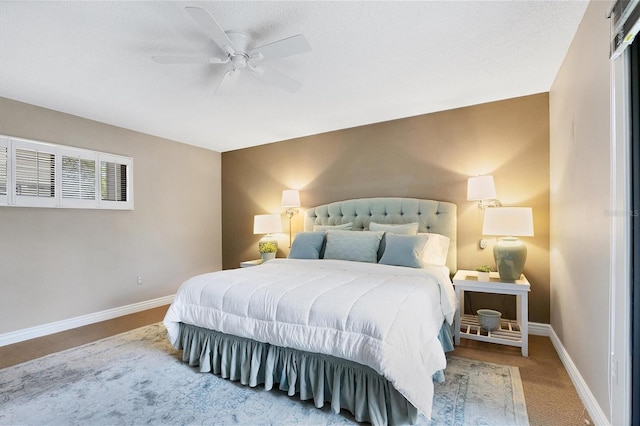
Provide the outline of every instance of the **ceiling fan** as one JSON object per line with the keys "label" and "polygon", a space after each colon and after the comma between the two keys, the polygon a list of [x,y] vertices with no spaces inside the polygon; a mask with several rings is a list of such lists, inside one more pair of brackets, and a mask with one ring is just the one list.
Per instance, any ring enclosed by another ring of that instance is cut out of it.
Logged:
{"label": "ceiling fan", "polygon": [[263,62],[311,51],[311,46],[303,35],[299,34],[258,47],[253,47],[253,41],[248,33],[234,30],[224,31],[211,14],[206,10],[195,7],[185,7],[187,12],[210,39],[219,46],[226,55],[225,57],[160,56],[153,56],[152,60],[157,63],[164,64],[213,64],[226,65],[227,70],[216,86],[216,91],[225,78],[244,69],[249,69],[254,76],[289,92],[295,92],[301,88],[301,83],[271,68],[263,66]]}

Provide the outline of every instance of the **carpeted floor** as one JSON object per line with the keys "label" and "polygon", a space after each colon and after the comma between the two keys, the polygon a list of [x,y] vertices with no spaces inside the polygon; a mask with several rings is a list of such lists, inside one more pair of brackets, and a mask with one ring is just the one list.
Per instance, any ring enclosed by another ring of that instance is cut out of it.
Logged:
{"label": "carpeted floor", "polygon": [[[158,323],[0,370],[0,424],[53,425],[89,424],[95,425],[134,424],[172,425],[177,424],[234,424],[325,425],[354,423],[352,416],[343,412],[341,416],[331,412],[328,404],[321,410],[277,390],[266,392],[259,386],[253,389],[198,371],[181,362],[180,353],[169,345],[164,325]],[[436,386],[433,421],[420,417],[420,425],[528,425],[519,368],[450,356],[446,373],[447,381]]]}
{"label": "carpeted floor", "polygon": [[[455,349],[454,356],[480,360],[519,367],[524,390],[530,425],[584,426],[592,423],[580,399],[549,338],[540,336],[529,336],[529,358],[521,358],[519,349],[505,346],[462,339],[462,344]],[[162,320],[168,306],[157,308],[36,339],[0,347],[0,369],[13,365],[129,330],[157,322]]]}
{"label": "carpeted floor", "polygon": [[594,425],[557,353],[548,337],[540,336],[529,336],[529,357],[521,357],[520,348],[462,339],[461,345],[456,347],[452,355],[456,356],[516,366],[520,369],[530,424],[538,426],[581,426]]}

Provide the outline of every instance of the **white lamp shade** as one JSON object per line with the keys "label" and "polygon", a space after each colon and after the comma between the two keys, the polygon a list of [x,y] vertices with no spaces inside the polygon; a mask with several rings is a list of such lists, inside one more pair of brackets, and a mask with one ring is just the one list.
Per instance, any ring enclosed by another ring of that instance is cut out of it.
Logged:
{"label": "white lamp shade", "polygon": [[282,195],[282,207],[300,207],[300,198],[298,190],[283,190]]}
{"label": "white lamp shade", "polygon": [[282,232],[282,223],[280,215],[270,214],[264,215],[254,215],[254,234],[266,234]]}
{"label": "white lamp shade", "polygon": [[479,176],[468,178],[467,199],[468,201],[472,201],[490,199],[497,199],[496,192],[493,176],[489,175]]}
{"label": "white lamp shade", "polygon": [[506,236],[534,236],[532,208],[526,207],[498,207],[496,208],[489,208],[484,211],[483,235]]}

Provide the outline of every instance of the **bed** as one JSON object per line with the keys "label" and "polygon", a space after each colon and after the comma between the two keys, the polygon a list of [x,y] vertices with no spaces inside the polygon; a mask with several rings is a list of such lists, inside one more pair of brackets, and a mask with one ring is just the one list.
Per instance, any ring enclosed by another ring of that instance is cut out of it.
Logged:
{"label": "bed", "polygon": [[358,420],[375,424],[414,424],[421,413],[430,418],[435,380],[443,380],[446,363],[445,351],[453,349],[450,326],[458,306],[450,276],[456,269],[456,205],[441,201],[386,197],[340,201],[305,210],[304,232],[296,235],[289,259],[275,259],[256,267],[222,271],[196,276],[183,283],[164,319],[172,345],[183,351],[182,360],[200,369],[254,387],[262,383],[266,389],[278,388],[321,407],[328,402],[333,411],[348,410]]}

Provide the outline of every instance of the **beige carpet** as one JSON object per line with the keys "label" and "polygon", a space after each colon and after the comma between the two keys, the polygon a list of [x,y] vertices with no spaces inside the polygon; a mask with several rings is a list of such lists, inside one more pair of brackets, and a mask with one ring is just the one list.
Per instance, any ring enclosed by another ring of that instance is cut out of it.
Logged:
{"label": "beige carpet", "polygon": [[[530,425],[584,426],[592,423],[576,391],[549,338],[540,336],[529,336],[529,358],[520,357],[520,349],[462,339],[462,344],[456,348],[452,355],[495,363],[515,366],[519,368],[523,386]],[[154,323],[162,320],[168,306],[164,306],[146,311],[28,341],[0,347],[0,368],[13,365],[129,330]]]}
{"label": "beige carpet", "polygon": [[462,339],[460,346],[452,353],[457,356],[519,367],[523,385],[530,425],[577,426],[583,426],[593,424],[549,338],[541,336],[529,336],[529,358],[522,357],[518,348]]}
{"label": "beige carpet", "polygon": [[[312,399],[300,401],[301,394],[290,397],[284,392],[275,388],[266,393],[262,384],[251,388],[212,374],[203,374],[181,361],[181,353],[170,345],[164,325],[160,322],[0,370],[0,424],[42,426],[141,424],[166,425],[191,424],[351,425],[356,423],[354,417],[346,411],[335,415],[330,408],[336,401],[326,402],[322,408],[315,408]],[[522,385],[518,368],[464,358],[449,356],[445,374],[448,380],[435,386],[432,421],[418,415],[417,425],[432,426],[497,425],[528,425]],[[264,378],[257,373],[264,368],[277,370],[284,365],[275,356],[268,368],[269,356],[261,367],[251,366],[259,384]],[[328,397],[327,388],[314,386],[307,388],[314,396]],[[361,381],[345,381],[347,387],[362,385]],[[341,405],[346,402],[340,394]]]}

